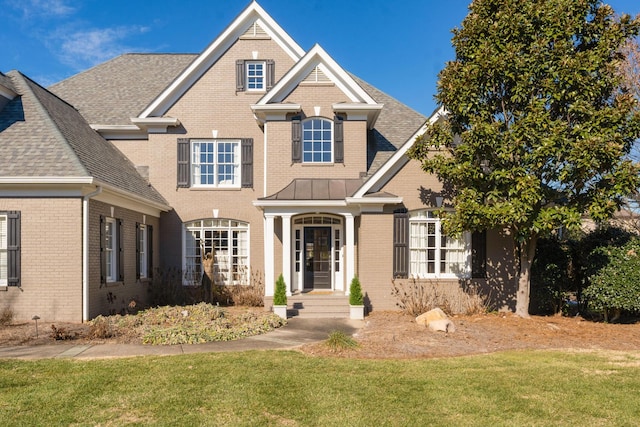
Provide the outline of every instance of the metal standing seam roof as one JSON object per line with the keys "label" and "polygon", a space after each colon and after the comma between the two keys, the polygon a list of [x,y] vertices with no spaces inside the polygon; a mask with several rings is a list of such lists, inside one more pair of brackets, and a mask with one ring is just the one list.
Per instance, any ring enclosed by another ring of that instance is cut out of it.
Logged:
{"label": "metal standing seam roof", "polygon": [[94,131],[75,108],[17,71],[12,71],[7,74],[11,79],[19,95],[7,104],[0,114],[0,175],[9,176],[41,177],[45,176],[84,177],[90,176],[101,182],[125,191],[152,202],[167,205],[166,201],[137,171],[134,165],[112,144]]}
{"label": "metal standing seam roof", "polygon": [[294,179],[292,182],[280,191],[270,196],[260,199],[263,200],[316,200],[320,201],[335,200],[342,200],[353,195],[362,184],[362,180],[358,179]]}

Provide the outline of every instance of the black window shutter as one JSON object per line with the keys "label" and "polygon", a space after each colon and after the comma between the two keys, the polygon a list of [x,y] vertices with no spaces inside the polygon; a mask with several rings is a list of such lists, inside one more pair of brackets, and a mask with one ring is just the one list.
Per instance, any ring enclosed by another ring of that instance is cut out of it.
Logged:
{"label": "black window shutter", "polygon": [[241,172],[242,176],[241,181],[241,186],[244,188],[253,188],[253,138],[246,138],[241,140]]}
{"label": "black window shutter", "polygon": [[299,117],[294,117],[292,120],[292,163],[298,163],[302,161],[302,147],[301,138],[302,130],[301,121]]}
{"label": "black window shutter", "polygon": [[245,83],[245,61],[243,60],[237,60],[236,63],[236,91],[240,91],[238,92],[244,91]]}
{"label": "black window shutter", "polygon": [[7,286],[21,286],[21,211],[9,211],[7,214],[7,230],[8,234],[7,239],[7,274]]}
{"label": "black window shutter", "polygon": [[266,90],[270,90],[273,87],[275,78],[275,62],[272,60],[266,60]]}
{"label": "black window shutter", "polygon": [[182,188],[188,188],[190,185],[190,143],[189,139],[185,138],[178,138],[177,143],[177,187]]}
{"label": "black window shutter", "polygon": [[106,223],[104,215],[100,215],[100,276],[100,283],[102,284],[106,283],[106,253],[105,249],[106,245],[106,236],[105,231]]}
{"label": "black window shutter", "polygon": [[343,120],[339,116],[335,116],[334,121],[334,163],[344,163],[344,157],[343,126]]}
{"label": "black window shutter", "polygon": [[120,218],[117,221],[118,251],[118,263],[117,267],[118,271],[118,281],[124,281],[124,231],[123,222]]}
{"label": "black window shutter", "polygon": [[136,222],[135,226],[136,234],[136,279],[140,279],[141,275],[140,253],[141,248],[140,246],[141,230],[140,223]]}
{"label": "black window shutter", "polygon": [[472,233],[472,278],[486,278],[486,231],[477,231]]}
{"label": "black window shutter", "polygon": [[402,209],[394,212],[393,241],[393,278],[407,278],[409,273],[409,215],[406,209]]}
{"label": "black window shutter", "polygon": [[148,260],[147,265],[147,277],[152,279],[153,273],[153,228],[150,224],[147,227],[147,256]]}

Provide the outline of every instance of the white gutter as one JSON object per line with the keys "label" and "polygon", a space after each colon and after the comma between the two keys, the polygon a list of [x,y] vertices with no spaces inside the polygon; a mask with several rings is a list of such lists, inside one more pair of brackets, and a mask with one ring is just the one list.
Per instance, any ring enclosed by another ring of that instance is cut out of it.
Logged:
{"label": "white gutter", "polygon": [[102,186],[97,186],[95,191],[84,196],[83,195],[82,218],[82,268],[82,313],[83,323],[89,320],[89,251],[89,214],[88,203],[90,199],[102,193]]}

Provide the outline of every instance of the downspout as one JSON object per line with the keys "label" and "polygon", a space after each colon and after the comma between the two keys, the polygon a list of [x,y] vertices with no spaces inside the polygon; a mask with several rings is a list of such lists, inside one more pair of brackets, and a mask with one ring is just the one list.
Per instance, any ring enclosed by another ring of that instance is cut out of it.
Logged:
{"label": "downspout", "polygon": [[88,204],[90,199],[100,194],[103,190],[101,186],[97,186],[95,191],[83,196],[82,215],[82,295],[82,316],[83,322],[89,321],[89,238],[89,208]]}

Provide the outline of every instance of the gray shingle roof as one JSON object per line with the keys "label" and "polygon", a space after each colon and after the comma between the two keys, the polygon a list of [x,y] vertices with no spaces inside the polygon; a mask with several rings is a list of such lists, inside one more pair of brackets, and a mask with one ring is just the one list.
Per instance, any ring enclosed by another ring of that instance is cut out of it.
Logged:
{"label": "gray shingle roof", "polygon": [[[67,100],[80,111],[89,123],[96,124],[126,125],[131,123],[129,119],[136,116],[148,106],[198,55],[192,54],[126,54],[51,86],[50,90]],[[427,118],[390,96],[353,75],[356,81],[375,101],[384,105],[373,130],[369,132],[367,148],[367,176],[371,176],[423,125]]]}
{"label": "gray shingle roof", "polygon": [[78,112],[70,105],[17,71],[12,71],[7,74],[11,79],[19,95],[7,104],[0,114],[0,175],[22,177],[85,177],[90,176],[101,182],[136,195],[154,203],[167,204],[166,200],[137,172],[133,164],[112,144],[95,132]]}
{"label": "gray shingle roof", "polygon": [[192,54],[124,54],[53,85],[47,89],[76,107],[89,123],[105,125],[122,125],[131,124],[129,118],[138,116],[198,55]]}
{"label": "gray shingle roof", "polygon": [[2,73],[1,71],[0,74],[0,86],[3,86],[13,91],[13,92],[17,92],[16,91],[12,83],[10,78]]}

